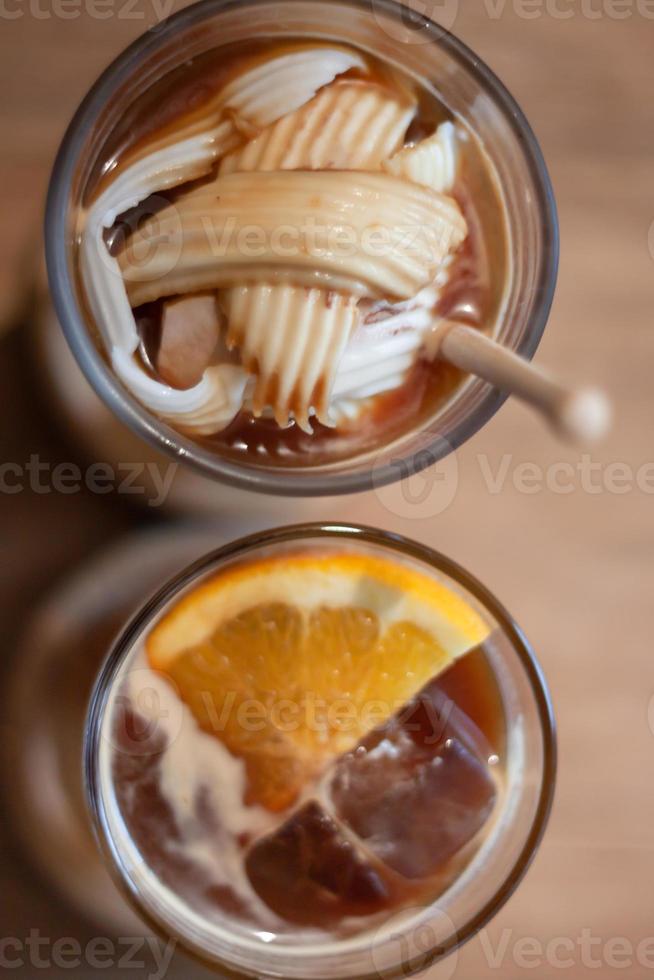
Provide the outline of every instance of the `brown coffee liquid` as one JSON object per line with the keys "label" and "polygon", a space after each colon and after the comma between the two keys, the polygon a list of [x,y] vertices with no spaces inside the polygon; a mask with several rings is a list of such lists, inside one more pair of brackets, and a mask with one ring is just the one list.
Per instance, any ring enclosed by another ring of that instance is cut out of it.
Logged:
{"label": "brown coffee liquid", "polygon": [[[437,359],[417,361],[402,386],[368,400],[357,417],[330,428],[315,421],[313,435],[307,435],[294,424],[282,429],[273,421],[242,410],[226,429],[209,436],[192,435],[196,442],[233,461],[252,465],[300,467],[330,464],[380,449],[410,431],[423,429],[452,396],[466,376],[457,369]],[[478,139],[468,130],[468,139],[460,141],[459,179],[453,193],[467,221],[469,234],[453,261],[437,312],[483,330],[491,328],[495,322],[506,284],[508,271],[506,217],[494,174]],[[126,165],[142,153],[153,132],[174,131],[188,115],[212,97],[219,87],[242,70],[245,60],[269,48],[288,49],[307,43],[289,39],[286,43],[260,41],[213,50],[188,61],[134,100],[98,158],[87,193],[87,201],[97,195],[107,174]],[[367,55],[374,79],[395,87],[413,89],[418,99],[418,112],[407,133],[407,144],[432,134],[441,122],[453,118],[447,107],[423,86],[379,60]],[[134,310],[141,337],[139,356],[144,369],[156,378],[154,367],[159,343],[162,300]],[[188,187],[187,183],[182,189],[157,195],[158,207]],[[130,216],[126,226],[134,227],[134,216]],[[116,225],[124,227],[124,218],[119,218]]]}
{"label": "brown coffee liquid", "polygon": [[[372,731],[355,750],[334,763],[328,775],[285,813],[275,815],[276,826],[261,834],[239,834],[236,845],[256,898],[254,906],[225,881],[217,882],[188,845],[199,833],[220,855],[226,832],[211,807],[207,790],[199,789],[192,814],[181,827],[162,786],[161,764],[167,748],[166,737],[143,718],[128,697],[120,697],[114,719],[113,775],[117,802],[127,828],[143,858],[163,884],[208,919],[225,925],[225,917],[281,934],[319,928],[338,938],[378,925],[393,908],[433,901],[456,877],[478,849],[501,790],[506,734],[502,695],[483,645],[461,658],[380,729]],[[380,817],[387,822],[388,847],[379,852]],[[275,918],[274,927],[261,918],[255,903],[260,901]],[[444,782],[428,786],[434,772],[443,774]],[[382,751],[386,742],[400,751]],[[386,795],[390,786],[396,796]]]}

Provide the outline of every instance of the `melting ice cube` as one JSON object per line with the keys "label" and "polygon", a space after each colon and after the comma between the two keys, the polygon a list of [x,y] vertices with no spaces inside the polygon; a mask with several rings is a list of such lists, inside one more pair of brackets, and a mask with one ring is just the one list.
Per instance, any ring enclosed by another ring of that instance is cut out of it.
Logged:
{"label": "melting ice cube", "polygon": [[247,873],[254,888],[267,905],[283,918],[300,923],[320,925],[331,919],[352,915],[368,915],[388,905],[390,900],[389,887],[380,870],[364,857],[340,826],[317,801],[311,800],[298,809],[276,831],[257,841],[246,858]]}
{"label": "melting ice cube", "polygon": [[336,813],[378,858],[405,877],[415,879],[434,874],[482,828],[493,807],[497,790],[487,764],[491,750],[476,725],[433,683],[426,688],[412,703],[390,722],[369,734],[358,747],[338,761],[331,784],[331,794]]}

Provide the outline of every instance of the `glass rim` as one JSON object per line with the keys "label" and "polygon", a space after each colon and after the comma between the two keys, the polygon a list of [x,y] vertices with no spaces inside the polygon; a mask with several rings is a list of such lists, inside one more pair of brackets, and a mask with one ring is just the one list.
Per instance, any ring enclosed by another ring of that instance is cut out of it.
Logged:
{"label": "glass rim", "polygon": [[[55,159],[46,200],[44,235],[49,285],[56,313],[74,356],[90,384],[112,413],[150,445],[202,474],[241,489],[286,496],[324,496],[365,491],[397,481],[399,459],[391,459],[378,468],[373,465],[351,473],[312,473],[310,467],[268,469],[258,466],[248,466],[208,450],[147,412],[117,379],[95,345],[76,298],[75,278],[66,254],[68,206],[79,154],[112,92],[167,37],[220,11],[244,7],[274,5],[277,0],[200,0],[168,18],[135,40],[110,64],[91,87],[70,122]],[[360,10],[381,11],[406,25],[407,20],[426,33],[469,73],[492,99],[516,137],[531,176],[540,217],[539,226],[544,246],[535,291],[539,297],[514,352],[530,361],[538,347],[549,315],[557,279],[559,248],[558,218],[552,186],[538,141],[518,103],[498,77],[464,42],[429,18],[412,10],[398,0],[340,0],[343,4]],[[458,448],[490,420],[509,395],[487,384],[475,407],[444,436],[435,432],[429,442],[401,457],[411,464],[411,473],[417,473]],[[332,0],[309,0],[329,8]],[[288,3],[302,3],[306,0],[284,0]]]}
{"label": "glass rim", "polygon": [[[122,874],[104,829],[102,791],[100,787],[99,754],[101,727],[113,682],[125,658],[152,618],[200,575],[228,560],[243,557],[261,547],[311,539],[342,539],[366,543],[385,548],[424,563],[449,577],[466,590],[494,617],[518,658],[536,705],[543,750],[538,797],[529,831],[518,855],[491,897],[448,941],[438,945],[432,965],[462,946],[482,929],[510,898],[529,868],[543,837],[554,799],[557,763],[556,727],[551,696],[540,665],[532,648],[512,616],[490,590],[462,566],[436,550],[399,534],[363,525],[334,522],[310,522],[255,532],[211,551],[168,580],[129,620],[112,646],[98,674],[88,707],[83,750],[83,770],[86,798],[95,837],[109,872],[126,900],[160,937],[177,941],[182,949],[210,968],[225,970],[233,977],[247,976],[233,965],[213,958],[158,919],[131,890]],[[413,960],[387,972],[354,975],[349,980],[379,980],[379,976],[407,975],[425,967]]]}

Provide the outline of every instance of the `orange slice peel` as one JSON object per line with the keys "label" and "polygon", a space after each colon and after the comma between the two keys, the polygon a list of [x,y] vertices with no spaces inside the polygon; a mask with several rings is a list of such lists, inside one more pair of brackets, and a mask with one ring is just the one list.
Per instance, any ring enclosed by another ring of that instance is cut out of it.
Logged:
{"label": "orange slice peel", "polygon": [[366,553],[293,553],[232,566],[189,591],[154,627],[145,642],[150,666],[168,676],[200,726],[220,739],[230,752],[244,761],[247,779],[246,801],[280,812],[293,804],[335,757],[355,747],[370,730],[388,720],[428,682],[488,636],[489,625],[462,595],[432,576],[400,562]]}

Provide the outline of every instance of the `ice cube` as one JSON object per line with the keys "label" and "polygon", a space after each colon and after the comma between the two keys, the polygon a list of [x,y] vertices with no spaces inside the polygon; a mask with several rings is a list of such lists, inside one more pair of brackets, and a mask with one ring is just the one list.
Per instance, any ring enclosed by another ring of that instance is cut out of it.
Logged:
{"label": "ice cube", "polygon": [[388,905],[390,900],[390,887],[382,872],[363,856],[341,827],[316,800],[311,800],[298,809],[275,831],[254,843],[246,859],[246,868],[252,886],[269,907],[283,918],[297,923],[319,925],[345,916],[370,914]]}
{"label": "ice cube", "polygon": [[215,295],[200,293],[168,300],[163,305],[160,346],[157,356],[157,369],[163,381],[176,388],[185,389],[199,383],[216,347],[220,332],[221,316]]}
{"label": "ice cube", "polygon": [[391,868],[409,879],[425,877],[439,872],[454,854],[473,838],[487,820],[495,802],[496,788],[487,763],[489,753],[487,743],[472,721],[459,710],[436,685],[429,685],[412,703],[390,722],[369,734],[358,747],[337,761],[331,785],[331,794],[336,813],[373,853]]}
{"label": "ice cube", "polygon": [[[394,726],[401,729],[410,736],[418,748],[423,748],[427,751],[450,737],[457,738],[474,755],[486,763],[495,752],[487,738],[467,713],[460,709],[448,690],[440,678],[426,685],[386,726]],[[378,741],[380,733],[378,729],[368,737]],[[450,670],[444,675],[449,679]]]}

